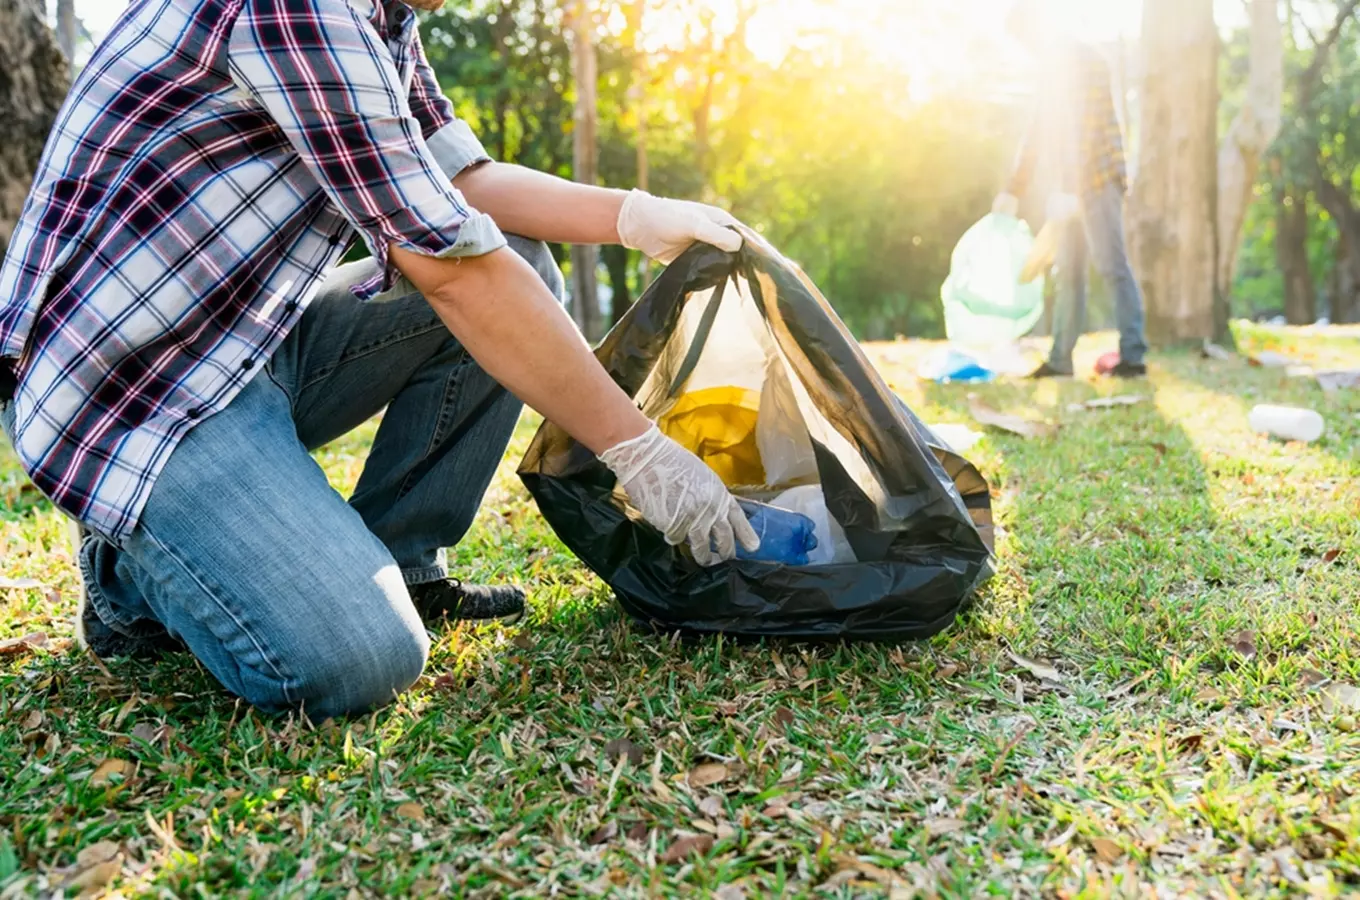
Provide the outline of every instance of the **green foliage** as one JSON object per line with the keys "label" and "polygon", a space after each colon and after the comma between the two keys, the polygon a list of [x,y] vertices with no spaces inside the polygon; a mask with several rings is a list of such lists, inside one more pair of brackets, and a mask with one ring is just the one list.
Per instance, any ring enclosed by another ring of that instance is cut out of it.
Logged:
{"label": "green foliage", "polygon": [[[849,35],[795,47],[778,63],[760,60],[740,38],[744,19],[724,29],[709,16],[696,15],[678,38],[639,57],[633,27],[609,27],[637,12],[633,6],[605,4],[597,10],[600,173],[603,183],[623,188],[637,184],[638,101],[645,108],[650,191],[724,204],[805,267],[853,329],[864,338],[943,334],[939,295],[956,239],[988,209],[1019,126],[1014,103],[967,93],[921,101],[906,74],[885,65],[863,65]],[[426,51],[445,90],[495,158],[571,177],[574,93],[569,38],[560,5],[552,0],[461,0],[424,19]]]}
{"label": "green foliage", "polygon": [[[1325,44],[1337,11],[1337,3],[1302,4],[1311,18],[1292,16],[1285,32],[1284,128],[1264,163],[1244,227],[1239,267],[1233,290],[1234,315],[1255,317],[1272,316],[1284,312],[1284,288],[1277,260],[1276,241],[1277,190],[1283,189],[1309,205],[1307,255],[1316,288],[1324,301],[1329,294],[1340,235],[1337,224],[1318,200],[1316,188],[1321,178],[1335,183],[1355,202],[1360,190],[1360,54],[1356,53],[1360,27],[1353,15],[1343,21],[1334,43],[1321,52],[1317,43]],[[1248,73],[1247,34],[1242,30],[1225,43],[1222,70],[1223,120],[1226,124],[1240,103]]]}

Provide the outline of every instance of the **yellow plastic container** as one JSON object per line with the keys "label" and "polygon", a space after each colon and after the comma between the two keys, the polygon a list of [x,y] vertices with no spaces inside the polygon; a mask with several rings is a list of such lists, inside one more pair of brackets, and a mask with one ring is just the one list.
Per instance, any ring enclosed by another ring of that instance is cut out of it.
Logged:
{"label": "yellow plastic container", "polygon": [[659,419],[658,426],[663,433],[699,457],[730,487],[760,485],[765,483],[765,473],[756,439],[756,428],[760,406],[760,392],[736,387],[716,387],[692,392],[679,397],[673,407]]}

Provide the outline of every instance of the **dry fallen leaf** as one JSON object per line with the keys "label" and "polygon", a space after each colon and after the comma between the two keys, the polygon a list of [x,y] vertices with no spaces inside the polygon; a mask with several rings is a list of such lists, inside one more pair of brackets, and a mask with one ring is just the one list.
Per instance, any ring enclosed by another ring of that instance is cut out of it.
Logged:
{"label": "dry fallen leaf", "polygon": [[670,846],[660,857],[660,862],[667,864],[672,864],[684,861],[694,854],[705,855],[713,848],[715,840],[713,836],[705,834],[682,837],[673,842]]}
{"label": "dry fallen leaf", "polygon": [[606,756],[612,761],[616,761],[621,757],[626,757],[631,764],[638,767],[645,761],[645,754],[641,747],[625,737],[609,741],[605,747]]}
{"label": "dry fallen leaf", "polygon": [[36,579],[28,578],[12,578],[0,577],[0,589],[9,589],[20,590],[39,589],[46,590],[46,586]]}
{"label": "dry fallen leaf", "polygon": [[1311,687],[1322,683],[1327,680],[1325,675],[1313,669],[1304,669],[1299,672],[1299,681],[1306,687]]}
{"label": "dry fallen leaf", "polygon": [[1285,368],[1295,364],[1295,360],[1275,351],[1263,351],[1248,359],[1248,364],[1254,367]]}
{"label": "dry fallen leaf", "polygon": [[97,865],[114,859],[120,851],[119,845],[111,841],[101,841],[90,845],[80,850],[77,856],[77,866],[82,869]]}
{"label": "dry fallen leaf", "polygon": [[1333,683],[1322,690],[1322,708],[1325,713],[1349,712],[1360,711],[1360,690],[1353,685],[1342,683]]}
{"label": "dry fallen leaf", "polygon": [[1332,564],[1341,554],[1341,550],[1338,548],[1334,548],[1327,551],[1322,555],[1321,560],[1322,564]]}
{"label": "dry fallen leaf", "polygon": [[7,655],[23,653],[46,648],[49,642],[49,636],[44,632],[34,632],[21,637],[0,641],[0,655]]}
{"label": "dry fallen leaf", "polygon": [[860,873],[858,867],[851,866],[838,871],[816,886],[819,892],[834,892],[846,887],[859,879]]}
{"label": "dry fallen leaf", "polygon": [[604,825],[596,829],[590,836],[589,841],[590,845],[601,845],[613,840],[618,834],[618,826],[616,821],[611,820]]}
{"label": "dry fallen leaf", "polygon": [[102,786],[108,783],[111,777],[115,775],[120,775],[124,778],[130,777],[134,770],[133,764],[125,760],[117,759],[106,759],[99,764],[91,775],[89,781],[92,786]]}
{"label": "dry fallen leaf", "polygon": [[1343,389],[1360,387],[1360,369],[1315,372],[1314,376],[1322,390],[1326,393],[1331,394]]}
{"label": "dry fallen leaf", "polygon": [[1234,650],[1242,657],[1247,660],[1254,658],[1257,654],[1257,650],[1254,633],[1250,631],[1242,631],[1236,637],[1233,644]]}
{"label": "dry fallen leaf", "polygon": [[717,819],[723,816],[724,812],[724,807],[722,799],[715,795],[710,795],[702,800],[698,805],[699,811],[710,818]]}
{"label": "dry fallen leaf", "polygon": [[781,707],[774,712],[774,719],[777,724],[786,729],[794,723],[795,719],[794,713],[786,707]]}
{"label": "dry fallen leaf", "polygon": [[1122,395],[1111,397],[1090,399],[1078,407],[1089,410],[1109,409],[1115,407],[1136,405],[1146,401],[1145,397],[1141,395]]}
{"label": "dry fallen leaf", "polygon": [[1107,696],[1108,699],[1115,699],[1127,695],[1144,682],[1153,676],[1154,672],[1149,670],[1111,691]]}
{"label": "dry fallen leaf", "polygon": [[630,826],[626,833],[628,839],[636,841],[642,841],[646,839],[649,829],[645,823],[639,822]]}
{"label": "dry fallen leaf", "polygon": [[118,875],[122,863],[119,844],[111,841],[100,841],[82,849],[78,854],[74,874],[61,885],[65,893],[91,894],[101,891]]}
{"label": "dry fallen leaf", "polygon": [[730,772],[725,764],[717,763],[699,765],[688,773],[688,782],[690,786],[695,788],[718,784],[728,779]]}
{"label": "dry fallen leaf", "polygon": [[43,724],[44,718],[44,714],[38,710],[32,710],[24,719],[21,724],[22,731],[29,732],[36,730]]}
{"label": "dry fallen leaf", "polygon": [[1013,661],[1028,671],[1035,677],[1041,681],[1050,682],[1059,684],[1063,683],[1063,676],[1057,669],[1047,664],[1010,652],[1009,656]]}
{"label": "dry fallen leaf", "polygon": [[1202,345],[1201,354],[1204,358],[1225,361],[1233,358],[1233,354],[1225,348],[1219,345],[1206,340]]}
{"label": "dry fallen leaf", "polygon": [[1051,424],[1000,412],[975,397],[969,397],[970,415],[980,424],[1009,432],[1027,438],[1048,437],[1055,433],[1056,427]]}
{"label": "dry fallen leaf", "polygon": [[1344,843],[1349,843],[1349,833],[1343,825],[1336,822],[1330,821],[1321,817],[1317,817],[1314,821],[1319,828],[1333,837]]}
{"label": "dry fallen leaf", "polygon": [[926,821],[925,826],[927,834],[932,837],[945,835],[959,831],[967,826],[967,822],[961,819],[949,817],[942,817]]}
{"label": "dry fallen leaf", "polygon": [[1092,838],[1090,843],[1097,856],[1106,863],[1114,863],[1124,856],[1124,850],[1115,841],[1105,838]]}
{"label": "dry fallen leaf", "polygon": [[424,809],[419,803],[411,802],[406,802],[396,807],[395,813],[400,817],[419,822],[423,822],[426,818],[426,814]]}
{"label": "dry fallen leaf", "polygon": [[[841,855],[836,858],[841,872],[851,871],[855,872],[879,885],[891,888],[905,887],[906,883],[901,874],[847,855]],[[915,891],[910,895],[915,897]]]}
{"label": "dry fallen leaf", "polygon": [[109,884],[118,874],[121,868],[121,864],[118,858],[94,865],[79,872],[70,881],[63,884],[63,888],[85,895],[99,892]]}

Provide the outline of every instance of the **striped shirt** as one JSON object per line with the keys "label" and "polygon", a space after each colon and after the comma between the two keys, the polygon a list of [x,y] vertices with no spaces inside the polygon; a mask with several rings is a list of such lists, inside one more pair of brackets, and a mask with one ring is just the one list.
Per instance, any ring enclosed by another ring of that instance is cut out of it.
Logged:
{"label": "striped shirt", "polygon": [[117,541],[132,533],[157,476],[178,442],[194,425],[224,408],[270,357],[302,315],[323,280],[357,234],[381,264],[377,276],[354,289],[359,299],[374,300],[401,286],[387,259],[390,245],[436,257],[482,255],[506,243],[491,219],[468,206],[450,178],[487,156],[440,89],[423,54],[413,11],[396,0],[134,0],[78,78],[57,120],[0,275],[0,354],[17,372],[14,438],[18,456],[37,487],[66,512]]}
{"label": "striped shirt", "polygon": [[[1124,138],[1114,99],[1111,66],[1100,51],[1086,44],[1073,43],[1064,48],[1040,99],[1041,111],[1021,151],[1007,192],[1018,196],[1029,187],[1045,147],[1050,149],[1059,168],[1058,178],[1064,191],[1090,197],[1113,185],[1123,192],[1128,188]],[[1076,134],[1069,134],[1069,124]]]}

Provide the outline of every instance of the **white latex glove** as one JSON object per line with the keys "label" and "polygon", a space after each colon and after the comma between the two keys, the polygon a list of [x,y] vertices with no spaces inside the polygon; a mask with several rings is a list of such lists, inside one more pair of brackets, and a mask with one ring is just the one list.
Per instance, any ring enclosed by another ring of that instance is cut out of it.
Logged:
{"label": "white latex glove", "polygon": [[1080,200],[1076,195],[1065,193],[1054,193],[1048,197],[1046,215],[1047,221],[1061,224],[1076,218],[1081,214]]}
{"label": "white latex glove", "polygon": [[750,552],[758,549],[761,542],[738,504],[718,476],[697,457],[663,434],[654,424],[645,434],[604,452],[600,458],[613,471],[632,503],[647,521],[663,533],[667,542],[673,546],[687,541],[697,562],[704,567],[735,558],[737,541]]}
{"label": "white latex glove", "polygon": [[650,258],[667,266],[696,241],[703,241],[729,253],[739,250],[744,242],[742,236],[730,227],[738,224],[736,219],[721,209],[696,202],[659,198],[639,190],[632,190],[625,200],[618,219],[617,228],[621,244],[628,249],[640,250]]}
{"label": "white latex glove", "polygon": [[1008,193],[1000,193],[995,199],[992,208],[994,214],[1006,216],[1013,218],[1018,217],[1019,205],[1019,200],[1015,195]]}

